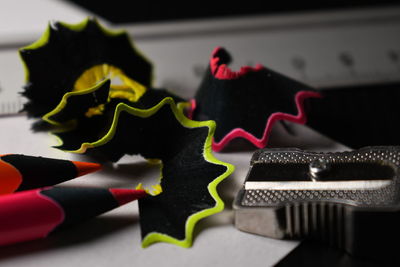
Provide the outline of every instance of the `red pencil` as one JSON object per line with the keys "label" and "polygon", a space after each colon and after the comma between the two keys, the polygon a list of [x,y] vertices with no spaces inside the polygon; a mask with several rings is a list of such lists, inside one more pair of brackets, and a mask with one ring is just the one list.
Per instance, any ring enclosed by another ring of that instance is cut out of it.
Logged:
{"label": "red pencil", "polygon": [[49,187],[45,188],[25,191],[7,195],[0,196],[0,245],[5,245],[9,244],[43,238],[54,232],[71,225],[96,216],[147,195],[144,190],[120,189],[84,188],[68,187]]}

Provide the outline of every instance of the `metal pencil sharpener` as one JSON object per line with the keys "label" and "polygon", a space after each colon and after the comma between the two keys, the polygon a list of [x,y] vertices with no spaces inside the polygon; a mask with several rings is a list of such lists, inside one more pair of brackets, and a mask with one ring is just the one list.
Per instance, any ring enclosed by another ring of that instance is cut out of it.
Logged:
{"label": "metal pencil sharpener", "polygon": [[[250,168],[243,187],[239,192],[234,202],[235,218],[235,225],[240,230],[269,237],[281,239],[298,239],[309,238],[323,241],[343,249],[352,254],[359,255],[386,255],[396,253],[400,236],[400,198],[399,194],[400,182],[399,174],[400,154],[400,147],[367,147],[360,150],[336,153],[320,153],[303,151],[298,149],[267,149],[259,150],[253,155]],[[390,241],[396,241],[396,246],[391,245]]]}

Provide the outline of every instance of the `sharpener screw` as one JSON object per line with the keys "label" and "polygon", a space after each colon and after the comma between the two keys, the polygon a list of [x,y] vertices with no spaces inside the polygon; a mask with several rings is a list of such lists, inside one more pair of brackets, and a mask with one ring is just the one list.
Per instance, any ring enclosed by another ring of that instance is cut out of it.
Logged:
{"label": "sharpener screw", "polygon": [[313,161],[309,164],[309,170],[311,177],[311,179],[316,182],[321,174],[322,173],[329,169],[329,165],[327,161],[324,159],[320,158]]}

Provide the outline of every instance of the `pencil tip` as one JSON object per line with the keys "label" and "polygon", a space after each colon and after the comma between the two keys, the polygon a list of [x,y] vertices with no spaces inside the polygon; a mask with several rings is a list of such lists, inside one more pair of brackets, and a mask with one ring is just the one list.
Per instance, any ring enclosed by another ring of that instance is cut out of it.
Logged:
{"label": "pencil tip", "polygon": [[125,204],[143,197],[147,195],[148,194],[144,191],[146,190],[138,189],[122,189],[112,188],[108,190],[113,194],[113,195],[115,199],[116,199],[120,206]]}
{"label": "pencil tip", "polygon": [[77,161],[72,161],[75,166],[76,166],[78,173],[77,177],[78,176],[80,176],[88,174],[96,171],[101,169],[101,165],[96,163],[81,162]]}

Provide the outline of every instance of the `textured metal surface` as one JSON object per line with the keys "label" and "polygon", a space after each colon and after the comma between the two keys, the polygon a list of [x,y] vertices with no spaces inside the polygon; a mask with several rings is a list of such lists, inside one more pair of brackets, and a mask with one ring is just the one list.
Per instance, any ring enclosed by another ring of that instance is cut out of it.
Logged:
{"label": "textured metal surface", "polygon": [[345,230],[346,214],[344,205],[329,203],[303,203],[299,205],[288,205],[285,207],[286,219],[286,233],[287,237],[292,238],[312,237],[313,238],[329,242],[331,244],[342,248],[345,237]]}
{"label": "textured metal surface", "polygon": [[321,158],[330,164],[338,162],[374,162],[381,161],[385,164],[392,164],[396,171],[396,177],[385,187],[377,189],[355,190],[253,190],[246,190],[241,204],[244,206],[261,207],[268,205],[283,205],[295,202],[302,202],[325,201],[360,206],[389,206],[398,202],[399,198],[399,180],[397,176],[400,162],[400,151],[394,149],[380,148],[379,147],[372,149],[366,148],[361,150],[337,153],[320,153],[306,152],[295,149],[283,151],[265,150],[255,154],[252,160],[252,164],[259,163],[302,163],[309,164],[317,159]]}

